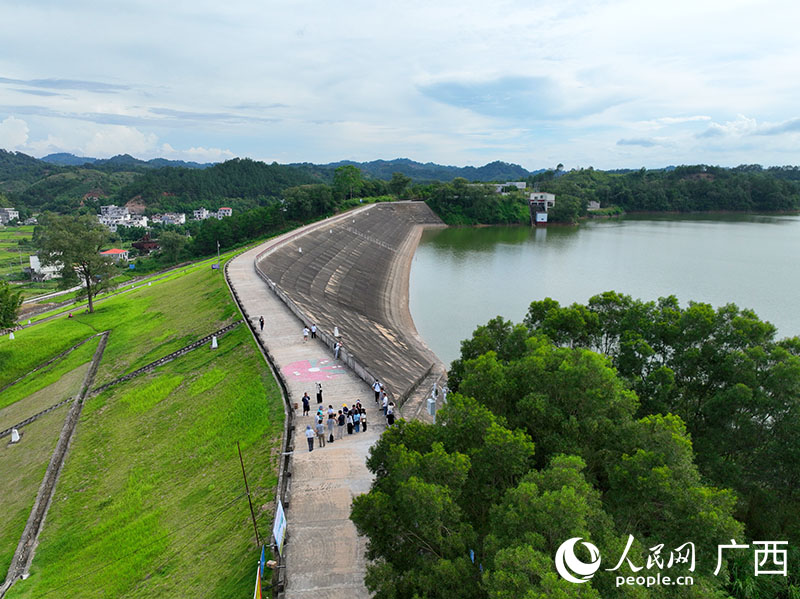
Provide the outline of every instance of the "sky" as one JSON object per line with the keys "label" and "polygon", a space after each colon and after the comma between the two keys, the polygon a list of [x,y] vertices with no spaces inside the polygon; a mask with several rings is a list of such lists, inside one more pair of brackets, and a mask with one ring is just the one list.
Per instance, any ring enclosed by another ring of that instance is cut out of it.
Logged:
{"label": "sky", "polygon": [[144,159],[159,157],[214,163],[238,156],[279,163],[406,158],[442,164],[479,166],[495,160],[517,163],[530,170],[563,165],[567,168],[652,168],[681,164],[800,164],[800,1],[736,0],[417,1],[387,2],[292,0],[281,1],[131,0],[0,0],[0,147],[40,157],[57,151],[102,158],[125,153]]}

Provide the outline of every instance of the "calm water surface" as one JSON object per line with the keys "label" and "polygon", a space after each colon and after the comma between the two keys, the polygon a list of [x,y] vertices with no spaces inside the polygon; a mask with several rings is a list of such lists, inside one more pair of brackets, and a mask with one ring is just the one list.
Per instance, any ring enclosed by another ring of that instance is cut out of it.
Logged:
{"label": "calm water surface", "polygon": [[459,356],[460,341],[470,336],[475,327],[498,315],[520,323],[531,301],[549,296],[564,304],[587,301],[591,296],[612,289],[647,301],[672,294],[684,305],[690,300],[706,302],[716,306],[732,303],[755,310],[759,317],[778,326],[778,337],[800,335],[800,216],[715,216],[654,218],[588,222],[577,227],[528,228],[524,227],[457,228],[425,231],[413,261],[410,277],[409,306],[418,331],[435,353],[447,363]]}

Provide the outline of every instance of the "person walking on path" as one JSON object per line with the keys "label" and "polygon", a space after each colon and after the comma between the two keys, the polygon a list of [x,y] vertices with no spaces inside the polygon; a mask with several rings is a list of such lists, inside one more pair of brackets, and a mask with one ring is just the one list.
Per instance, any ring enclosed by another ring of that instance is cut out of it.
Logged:
{"label": "person walking on path", "polygon": [[393,425],[395,420],[394,411],[394,406],[393,402],[389,402],[387,409],[387,423],[390,427],[391,426]]}
{"label": "person walking on path", "polygon": [[388,397],[384,393],[382,401],[382,409],[385,417],[387,416],[388,404]]}
{"label": "person walking on path", "polygon": [[263,331],[264,327],[264,321],[265,323],[263,316],[260,316],[259,321],[260,330]]}
{"label": "person walking on path", "polygon": [[363,432],[367,432],[367,413],[365,409],[361,409],[361,419],[360,421]]}
{"label": "person walking on path", "polygon": [[354,409],[356,410],[353,410],[353,416],[354,430],[355,434],[360,432],[360,419],[361,417],[360,412],[358,409]]}
{"label": "person walking on path", "polygon": [[302,398],[303,410],[303,416],[307,416],[309,412],[310,408],[310,398],[307,393],[308,392],[304,392],[304,394]]}
{"label": "person walking on path", "polygon": [[311,337],[312,339],[316,339],[317,337],[317,327],[315,323],[311,325]]}
{"label": "person walking on path", "polygon": [[314,438],[315,434],[314,430],[312,429],[310,425],[306,425],[305,436],[306,434],[309,450],[309,452],[313,451]]}
{"label": "person walking on path", "polygon": [[335,416],[335,411],[332,406],[332,405],[329,404],[327,412],[328,417],[329,416]]}
{"label": "person walking on path", "polygon": [[334,345],[334,358],[337,359],[339,358],[339,354],[342,347],[341,343],[337,341]]}
{"label": "person walking on path", "polygon": [[375,395],[375,402],[378,403],[380,399],[381,386],[378,380],[376,379],[373,384],[372,387],[373,390]]}
{"label": "person walking on path", "polygon": [[309,329],[306,327],[304,327],[303,330],[303,341],[305,344],[308,340],[309,334]]}
{"label": "person walking on path", "polygon": [[347,431],[349,435],[353,434],[353,430],[354,426],[353,416],[351,412],[348,412],[348,414],[346,418],[347,424]]}
{"label": "person walking on path", "polygon": [[339,410],[337,418],[337,439],[343,439],[343,433],[345,426],[345,417],[341,410]]}
{"label": "person walking on path", "polygon": [[316,383],[316,396],[317,404],[322,404],[323,402],[323,395],[322,386],[320,382]]}
{"label": "person walking on path", "polygon": [[336,419],[333,414],[329,414],[327,420],[327,431],[329,436],[328,441],[332,443],[334,442],[334,430],[336,423]]}
{"label": "person walking on path", "polygon": [[325,447],[325,427],[321,418],[317,420],[316,429],[316,433],[319,447]]}

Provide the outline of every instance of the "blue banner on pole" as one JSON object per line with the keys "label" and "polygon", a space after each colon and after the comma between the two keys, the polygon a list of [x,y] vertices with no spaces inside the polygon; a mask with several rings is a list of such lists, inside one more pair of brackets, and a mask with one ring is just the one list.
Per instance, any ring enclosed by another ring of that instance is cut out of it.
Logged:
{"label": "blue banner on pole", "polygon": [[219,264],[212,264],[212,269],[219,269]]}
{"label": "blue banner on pole", "polygon": [[265,546],[262,545],[262,549],[260,561],[260,569],[261,577],[263,578],[264,573],[265,561]]}

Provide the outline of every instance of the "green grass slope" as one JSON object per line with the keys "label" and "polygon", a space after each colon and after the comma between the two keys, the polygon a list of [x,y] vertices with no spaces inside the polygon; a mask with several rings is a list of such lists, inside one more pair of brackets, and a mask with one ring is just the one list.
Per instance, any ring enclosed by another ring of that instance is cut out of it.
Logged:
{"label": "green grass slope", "polygon": [[262,535],[269,535],[272,513],[264,508],[273,499],[283,414],[280,395],[271,374],[260,364],[260,357],[247,329],[240,327],[220,339],[220,349],[201,348],[155,371],[88,400],[44,528],[29,580],[17,582],[7,597],[235,597],[251,593],[253,566],[258,556],[235,443],[240,440]]}
{"label": "green grass slope", "polygon": [[[260,532],[269,538],[283,415],[281,394],[247,329],[243,325],[221,337],[218,351],[205,346],[151,372],[87,399],[45,523],[28,580],[16,582],[6,597],[239,597],[252,592],[253,567],[258,555],[235,442],[241,443]],[[115,379],[240,318],[221,275],[206,263],[97,304],[96,314],[77,314],[73,319],[59,318],[18,332],[16,340],[0,339],[0,385],[7,384],[85,337],[107,329],[111,331],[95,385]],[[26,401],[97,347],[94,340],[62,361],[19,381],[3,392],[6,408],[20,409]],[[13,466],[0,463],[0,479]],[[55,410],[59,427],[65,411]],[[15,529],[25,510],[17,509]],[[2,515],[3,528],[12,522]]]}
{"label": "green grass slope", "polygon": [[178,272],[169,278],[153,283],[153,287],[144,287],[98,302],[94,314],[87,314],[80,308],[64,309],[74,313],[74,318],[61,317],[15,333],[16,340],[0,337],[0,387],[12,382],[33,368],[90,335],[107,330],[112,330],[96,384],[105,383],[179,348],[230,323],[239,316],[220,272],[211,270],[210,263],[203,264]]}

